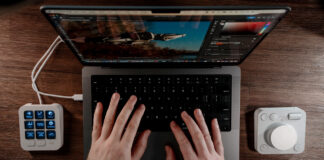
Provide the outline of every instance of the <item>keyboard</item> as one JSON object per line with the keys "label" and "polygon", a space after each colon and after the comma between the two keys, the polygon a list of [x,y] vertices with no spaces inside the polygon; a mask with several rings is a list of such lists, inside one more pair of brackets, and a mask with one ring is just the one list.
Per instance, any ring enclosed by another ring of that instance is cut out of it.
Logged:
{"label": "keyboard", "polygon": [[91,80],[92,113],[94,113],[97,102],[102,102],[104,107],[104,114],[106,113],[111,97],[114,92],[118,92],[121,97],[117,111],[117,115],[132,94],[137,96],[137,104],[145,104],[146,108],[139,130],[150,129],[153,131],[170,131],[169,123],[173,120],[177,122],[183,129],[187,129],[181,118],[180,113],[186,110],[188,114],[193,116],[194,109],[199,108],[201,109],[208,125],[210,128],[210,123],[213,118],[217,118],[220,126],[221,131],[231,131],[231,98],[232,79],[231,75],[222,75],[216,74],[218,75],[92,75]]}

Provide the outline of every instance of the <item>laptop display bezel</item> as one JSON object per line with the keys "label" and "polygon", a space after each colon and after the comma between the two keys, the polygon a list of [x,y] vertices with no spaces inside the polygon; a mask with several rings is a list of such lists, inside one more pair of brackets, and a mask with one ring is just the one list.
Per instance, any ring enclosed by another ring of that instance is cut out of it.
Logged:
{"label": "laptop display bezel", "polygon": [[[210,67],[225,66],[238,65],[242,63],[251,53],[263,40],[276,26],[282,19],[292,8],[285,6],[63,6],[49,5],[40,7],[41,12],[51,24],[56,31],[61,37],[65,43],[71,50],[77,58],[78,58],[82,65],[91,66],[96,66],[119,67],[172,67],[170,68],[177,67],[183,67],[187,68],[190,67],[194,68],[199,67]],[[282,9],[287,10],[278,20],[274,25],[269,32],[265,33],[265,34],[257,44],[238,62],[231,63],[213,62],[174,62],[152,63],[148,62],[142,63],[109,63],[87,62],[82,60],[78,55],[78,53],[67,40],[62,32],[58,30],[56,26],[50,17],[46,12],[46,10],[129,10],[152,10],[152,12],[169,13],[174,13],[178,12],[182,10],[239,10],[270,10],[273,9]]]}

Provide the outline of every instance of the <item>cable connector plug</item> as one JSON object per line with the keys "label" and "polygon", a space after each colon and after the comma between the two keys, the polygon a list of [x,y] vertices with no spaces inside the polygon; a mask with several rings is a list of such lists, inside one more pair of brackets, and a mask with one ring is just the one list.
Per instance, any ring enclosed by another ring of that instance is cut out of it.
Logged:
{"label": "cable connector plug", "polygon": [[83,94],[74,94],[72,97],[73,100],[76,101],[83,101]]}

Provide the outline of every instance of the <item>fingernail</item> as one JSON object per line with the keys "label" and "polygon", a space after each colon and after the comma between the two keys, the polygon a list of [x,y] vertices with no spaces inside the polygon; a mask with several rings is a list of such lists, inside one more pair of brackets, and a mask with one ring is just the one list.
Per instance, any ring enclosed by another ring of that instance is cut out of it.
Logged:
{"label": "fingernail", "polygon": [[183,111],[182,114],[182,116],[187,117],[188,115],[186,111]]}
{"label": "fingernail", "polygon": [[151,130],[147,130],[145,134],[147,135],[145,136],[149,136],[151,134]]}
{"label": "fingernail", "polygon": [[214,119],[216,124],[216,128],[219,128],[219,126],[217,118]]}
{"label": "fingernail", "polygon": [[141,106],[141,109],[145,110],[146,108],[144,104],[139,105]]}
{"label": "fingernail", "polygon": [[171,121],[170,125],[172,126],[170,127],[175,127],[175,122],[173,121]]}
{"label": "fingernail", "polygon": [[117,93],[113,93],[112,97],[114,100],[117,96]]}
{"label": "fingernail", "polygon": [[166,145],[165,148],[166,151],[169,151],[170,150],[168,145]]}
{"label": "fingernail", "polygon": [[132,95],[129,99],[129,100],[133,106],[136,104],[137,100],[136,96]]}
{"label": "fingernail", "polygon": [[120,94],[116,92],[113,94],[113,98],[116,99],[120,98]]}
{"label": "fingernail", "polygon": [[197,109],[198,111],[198,115],[202,115],[202,113],[201,109]]}
{"label": "fingernail", "polygon": [[134,95],[132,95],[131,97],[131,101],[132,100],[136,101],[137,99],[138,98]]}

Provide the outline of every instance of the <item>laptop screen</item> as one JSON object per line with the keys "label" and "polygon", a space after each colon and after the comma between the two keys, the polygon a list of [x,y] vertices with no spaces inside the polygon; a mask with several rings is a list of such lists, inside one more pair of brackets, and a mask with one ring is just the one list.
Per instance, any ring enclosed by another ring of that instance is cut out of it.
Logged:
{"label": "laptop screen", "polygon": [[205,63],[236,64],[242,61],[271,30],[279,21],[287,11],[286,9],[230,10],[181,10],[174,12],[157,12],[150,10],[130,10],[116,9],[112,10],[106,9],[46,9],[44,12],[65,41],[84,64],[92,64],[135,63]]}

